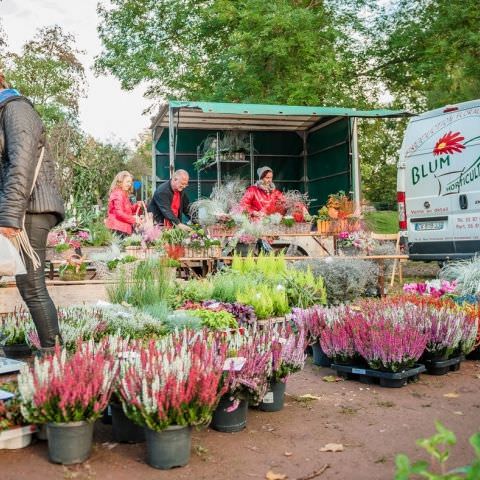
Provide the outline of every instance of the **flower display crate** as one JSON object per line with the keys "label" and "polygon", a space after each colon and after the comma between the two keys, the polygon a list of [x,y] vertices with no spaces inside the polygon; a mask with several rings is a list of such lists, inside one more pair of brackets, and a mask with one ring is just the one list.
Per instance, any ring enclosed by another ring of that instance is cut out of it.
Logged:
{"label": "flower display crate", "polygon": [[420,364],[416,364],[413,368],[399,372],[386,372],[367,368],[360,366],[339,365],[334,363],[330,367],[336,371],[339,376],[353,380],[358,380],[364,383],[378,383],[381,387],[398,388],[405,386],[409,382],[417,380],[420,373],[425,372],[426,368],[425,365]]}
{"label": "flower display crate", "polygon": [[312,227],[311,223],[296,223],[290,227],[285,225],[279,225],[278,228],[279,234],[303,234],[308,233],[310,232]]}
{"label": "flower display crate", "polygon": [[433,375],[444,375],[451,371],[456,371],[460,369],[461,362],[466,358],[462,355],[461,355],[445,360],[423,360],[426,369],[426,373]]}
{"label": "flower display crate", "polygon": [[196,249],[189,247],[185,247],[183,256],[187,258],[203,258],[208,257],[217,258],[221,256],[221,246],[214,246],[207,248]]}
{"label": "flower display crate", "polygon": [[0,432],[0,449],[16,449],[23,448],[27,446],[31,443],[32,438],[32,434],[37,431],[37,427],[34,425],[28,425],[26,426],[13,428]]}
{"label": "flower display crate", "polygon": [[232,236],[236,233],[237,229],[237,227],[227,227],[223,225],[219,224],[215,224],[217,225],[212,225],[207,227],[207,232],[210,237],[217,237]]}
{"label": "flower display crate", "polygon": [[124,248],[127,255],[132,256],[138,259],[143,260],[149,258],[155,251],[155,249],[151,248],[146,248],[139,246],[128,246]]}
{"label": "flower display crate", "polygon": [[358,231],[361,227],[360,222],[356,220],[353,222],[347,219],[340,220],[317,220],[317,229],[319,233],[330,234],[338,234],[342,232],[351,232]]}

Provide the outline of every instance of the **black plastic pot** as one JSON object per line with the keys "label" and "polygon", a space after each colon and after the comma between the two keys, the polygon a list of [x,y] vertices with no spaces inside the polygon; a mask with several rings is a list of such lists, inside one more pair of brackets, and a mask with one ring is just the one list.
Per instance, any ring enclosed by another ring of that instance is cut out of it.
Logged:
{"label": "black plastic pot", "polygon": [[121,405],[122,404],[111,403],[112,433],[113,438],[116,442],[123,443],[140,443],[145,441],[145,432],[143,427],[136,424],[126,416]]}
{"label": "black plastic pot", "polygon": [[234,400],[230,400],[230,395],[227,394],[222,396],[217,407],[214,412],[212,417],[212,421],[210,425],[212,429],[222,432],[236,432],[240,431],[246,427],[248,406],[248,402],[245,400],[240,400],[238,407],[232,411],[226,411],[233,406]]}
{"label": "black plastic pot", "polygon": [[466,358],[462,355],[457,356],[457,357],[439,361],[435,360],[426,360],[423,362],[426,368],[428,374],[433,375],[444,375],[451,371],[456,371],[460,369],[460,363]]}
{"label": "black plastic pot", "polygon": [[32,355],[31,348],[25,343],[21,343],[19,344],[5,345],[2,347],[6,358],[11,358],[15,359],[17,358],[21,358]]}
{"label": "black plastic pot", "polygon": [[162,431],[158,432],[145,427],[145,433],[147,452],[147,463],[151,466],[155,468],[164,470],[187,465],[190,459],[191,443],[191,427],[187,426],[171,426]]}
{"label": "black plastic pot", "polygon": [[250,244],[240,243],[240,242],[236,244],[235,250],[237,254],[243,257],[247,257],[250,253],[254,253],[256,246],[255,244]]}
{"label": "black plastic pot", "polygon": [[91,453],[93,436],[93,423],[84,421],[79,422],[57,423],[51,423],[47,424],[48,449],[50,462],[66,465],[81,463],[88,459]]}
{"label": "black plastic pot", "polygon": [[103,412],[101,418],[101,422],[104,424],[111,425],[112,423],[112,416],[111,407],[109,404],[106,409]]}
{"label": "black plastic pot", "polygon": [[282,410],[284,406],[284,401],[286,386],[286,382],[282,381],[270,383],[269,388],[262,401],[259,405],[260,410],[268,412],[276,412]]}
{"label": "black plastic pot", "polygon": [[313,360],[313,364],[319,366],[326,367],[330,367],[332,360],[324,353],[322,348],[319,342],[317,341],[316,343],[312,344]]}
{"label": "black plastic pot", "polygon": [[471,360],[480,360],[480,346],[473,350],[473,351],[466,355],[466,359]]}

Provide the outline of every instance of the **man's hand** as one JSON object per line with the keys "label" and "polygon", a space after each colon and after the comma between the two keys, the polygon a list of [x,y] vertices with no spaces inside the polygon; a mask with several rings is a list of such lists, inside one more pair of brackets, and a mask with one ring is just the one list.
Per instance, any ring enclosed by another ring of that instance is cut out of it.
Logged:
{"label": "man's hand", "polygon": [[10,238],[14,237],[20,233],[21,231],[21,229],[14,228],[10,227],[0,227],[0,234],[8,238]]}
{"label": "man's hand", "polygon": [[190,227],[182,223],[176,224],[177,228],[179,228],[184,231],[189,232],[192,230]]}

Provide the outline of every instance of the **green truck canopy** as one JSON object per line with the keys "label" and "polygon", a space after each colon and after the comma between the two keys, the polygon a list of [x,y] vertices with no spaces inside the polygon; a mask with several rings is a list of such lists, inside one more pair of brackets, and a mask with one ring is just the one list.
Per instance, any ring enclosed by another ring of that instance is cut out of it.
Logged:
{"label": "green truck canopy", "polygon": [[[408,112],[401,110],[359,110],[352,108],[250,104],[178,101],[170,101],[161,107],[152,124],[153,148],[152,166],[154,186],[169,179],[174,170],[181,168],[190,172],[190,182],[187,192],[191,200],[204,196],[208,196],[216,183],[221,182],[229,175],[240,175],[253,183],[256,178],[255,172],[258,167],[267,165],[273,169],[275,182],[278,188],[285,190],[293,189],[308,193],[312,201],[311,210],[315,211],[327,198],[329,194],[341,190],[351,192],[356,202],[360,202],[360,183],[357,142],[357,118],[391,118],[411,116]],[[240,131],[249,133],[252,147],[246,162],[237,163],[217,160],[217,164],[198,173],[193,166],[199,155],[198,147],[208,136],[219,135],[226,131]]]}

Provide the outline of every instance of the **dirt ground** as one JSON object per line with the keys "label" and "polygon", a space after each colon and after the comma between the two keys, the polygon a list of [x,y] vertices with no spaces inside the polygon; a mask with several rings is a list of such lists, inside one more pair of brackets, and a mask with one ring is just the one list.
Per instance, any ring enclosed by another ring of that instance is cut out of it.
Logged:
{"label": "dirt ground", "polygon": [[[450,463],[452,467],[468,463],[474,457],[467,438],[480,429],[480,361],[468,361],[463,363],[460,370],[443,376],[421,375],[419,382],[399,389],[384,388],[352,381],[326,382],[322,378],[333,373],[331,369],[312,366],[309,360],[305,370],[293,376],[288,383],[285,409],[281,412],[269,413],[249,409],[247,427],[243,432],[227,434],[207,429],[194,432],[191,459],[187,467],[166,471],[156,470],[145,464],[145,444],[129,445],[111,443],[111,426],[98,423],[95,430],[95,445],[91,458],[82,465],[65,467],[48,463],[46,442],[39,441],[23,450],[0,450],[0,476],[1,480],[40,479],[100,479],[104,480],[197,479],[222,480],[265,479],[268,471],[287,475],[289,479],[301,479],[323,468],[329,466],[318,478],[322,480],[382,480],[393,479],[395,454],[402,452],[408,454],[411,459],[428,458],[415,443],[416,439],[434,434],[434,421],[438,419],[457,434],[458,444],[454,448]],[[344,452],[321,452],[320,448],[329,443],[343,444]],[[302,400],[301,395],[310,394],[319,399]]]}

